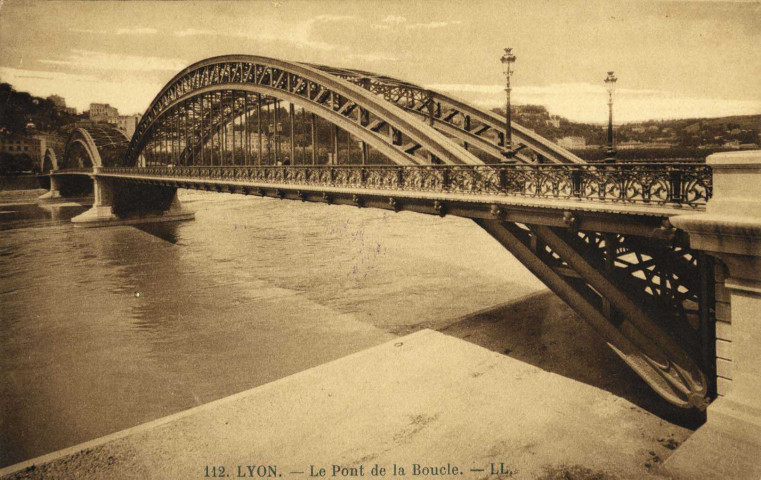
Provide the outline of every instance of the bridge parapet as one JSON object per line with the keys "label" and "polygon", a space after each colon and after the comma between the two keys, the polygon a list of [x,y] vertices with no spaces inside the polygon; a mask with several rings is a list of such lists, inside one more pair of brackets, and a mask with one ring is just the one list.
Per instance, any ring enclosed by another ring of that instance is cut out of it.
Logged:
{"label": "bridge parapet", "polygon": [[56,170],[51,171],[51,176],[62,175],[92,175],[95,171],[95,167],[78,167],[76,168],[68,168]]}
{"label": "bridge parapet", "polygon": [[538,198],[701,209],[712,196],[712,183],[711,168],[703,164],[640,164],[631,163],[614,165],[579,164],[575,165],[425,165],[403,166],[372,165],[286,166],[163,166],[108,168],[100,169],[101,174],[117,176],[137,176],[198,179],[343,188],[490,196],[514,196]]}

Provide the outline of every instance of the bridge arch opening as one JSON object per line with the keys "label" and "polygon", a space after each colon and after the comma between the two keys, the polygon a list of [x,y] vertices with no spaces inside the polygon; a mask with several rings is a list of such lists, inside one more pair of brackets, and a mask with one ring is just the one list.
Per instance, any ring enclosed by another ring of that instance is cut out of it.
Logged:
{"label": "bridge arch opening", "polygon": [[40,171],[43,174],[49,174],[51,170],[58,170],[58,160],[55,151],[51,148],[46,148],[43,156],[41,160]]}
{"label": "bridge arch opening", "polygon": [[124,153],[128,145],[128,141],[125,134],[112,125],[104,124],[93,124],[76,128],[72,131],[67,140],[63,157],[58,168],[65,169],[75,169],[80,168],[89,169],[96,167],[123,166]]}
{"label": "bridge arch opening", "polygon": [[267,89],[244,87],[201,91],[180,99],[162,113],[147,132],[137,163],[143,165],[210,166],[239,165],[295,165],[384,164],[412,165],[435,162],[428,153],[414,147],[402,148],[403,135],[392,126],[378,122],[375,130],[367,129],[338,113],[317,107],[293,95],[270,95],[261,92],[276,93]]}

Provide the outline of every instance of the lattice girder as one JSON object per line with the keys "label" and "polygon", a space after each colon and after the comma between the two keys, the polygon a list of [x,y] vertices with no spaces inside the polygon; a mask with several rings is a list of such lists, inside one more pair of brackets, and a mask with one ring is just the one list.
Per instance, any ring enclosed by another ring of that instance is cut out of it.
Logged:
{"label": "lattice girder", "polygon": [[[356,85],[308,66],[255,56],[225,56],[200,62],[180,72],[156,97],[142,119],[130,145],[128,157],[134,163],[150,138],[149,133],[157,131],[157,124],[165,119],[176,105],[194,96],[217,91],[240,91],[258,93],[292,103],[323,118],[367,142],[394,162],[401,164],[421,163],[422,159],[435,158],[447,164],[482,164],[479,159],[432,128],[418,121],[397,107],[381,100]],[[370,121],[379,120],[386,123],[404,137],[397,145],[390,138],[367,128],[362,123],[357,106],[369,113]],[[415,141],[419,145],[415,156],[407,155],[401,147]]]}
{"label": "lattice girder", "polygon": [[[606,264],[615,264],[615,258],[600,258],[599,249],[609,253],[615,249],[606,248],[606,242],[598,239],[587,242],[568,229],[553,228],[539,225],[520,225],[494,220],[479,219],[475,221],[518,258],[523,264],[572,307],[604,337],[613,350],[661,396],[679,407],[703,409],[707,406],[711,386],[705,372],[711,373],[700,353],[684,347],[682,342],[672,336],[673,329],[662,323],[663,315],[651,316],[652,310],[643,295],[630,295],[625,286],[625,280],[616,267],[606,268]],[[701,332],[697,330],[692,334],[699,339]],[[599,251],[590,250],[590,244]]]}
{"label": "lattice girder", "polygon": [[[314,67],[346,79],[359,85],[393,103],[397,104],[406,111],[423,117],[433,126],[455,137],[462,142],[471,143],[477,148],[492,156],[495,160],[501,159],[504,139],[505,120],[495,113],[475,107],[450,95],[435,91],[403,81],[369,72],[318,65]],[[555,163],[585,163],[583,159],[515,122],[511,122],[516,143],[533,151],[542,158]],[[518,159],[527,163],[534,160],[529,156],[519,152]]]}

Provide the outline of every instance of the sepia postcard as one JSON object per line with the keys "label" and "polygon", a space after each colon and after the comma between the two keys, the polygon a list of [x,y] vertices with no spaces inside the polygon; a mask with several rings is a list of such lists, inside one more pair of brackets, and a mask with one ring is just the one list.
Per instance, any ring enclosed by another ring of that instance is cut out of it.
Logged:
{"label": "sepia postcard", "polygon": [[0,0],[0,479],[558,480],[699,479],[761,480],[761,27],[761,2],[683,0],[436,0],[82,1]]}

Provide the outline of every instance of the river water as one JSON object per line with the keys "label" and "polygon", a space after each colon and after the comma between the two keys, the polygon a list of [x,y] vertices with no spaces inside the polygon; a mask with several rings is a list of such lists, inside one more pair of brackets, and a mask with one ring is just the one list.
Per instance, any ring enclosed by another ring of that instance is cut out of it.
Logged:
{"label": "river water", "polygon": [[541,284],[471,220],[432,216],[200,192],[182,192],[183,204],[197,213],[195,221],[139,227],[73,228],[69,220],[85,208],[71,204],[42,207],[32,203],[0,205],[0,465],[5,466],[230,395],[341,357],[422,328],[442,329],[463,316],[541,289]]}

